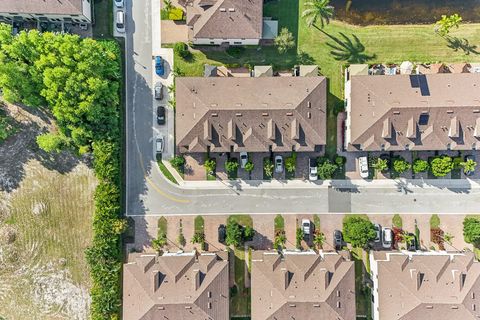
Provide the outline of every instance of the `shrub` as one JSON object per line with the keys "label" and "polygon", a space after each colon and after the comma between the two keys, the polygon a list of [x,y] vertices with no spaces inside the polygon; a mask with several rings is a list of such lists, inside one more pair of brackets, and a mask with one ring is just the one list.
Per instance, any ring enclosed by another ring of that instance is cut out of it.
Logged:
{"label": "shrub", "polygon": [[374,168],[378,171],[384,171],[388,169],[388,159],[377,158],[374,162],[372,166]]}
{"label": "shrub", "polygon": [[248,161],[245,166],[245,171],[249,172],[249,173],[253,171],[254,169],[254,164],[250,161]]}
{"label": "shrub", "polygon": [[274,164],[273,163],[269,158],[265,158],[264,161],[264,172],[267,177],[271,178],[273,175]]}
{"label": "shrub", "polygon": [[191,240],[191,243],[194,244],[201,244],[203,248],[203,244],[205,240],[205,236],[203,232],[195,232]]}
{"label": "shrub", "polygon": [[231,159],[227,161],[226,160],[225,167],[226,171],[231,174],[235,172],[238,168],[239,164],[235,159]]}
{"label": "shrub", "polygon": [[243,242],[242,233],[242,229],[240,225],[236,222],[229,222],[226,227],[226,239],[225,241],[227,245],[232,245],[236,247],[239,247]]}
{"label": "shrub", "polygon": [[444,233],[440,228],[431,228],[430,231],[431,237],[431,241],[436,244],[438,245],[440,250],[445,250],[443,237]]}
{"label": "shrub", "polygon": [[182,232],[180,232],[178,236],[177,241],[178,242],[180,246],[184,247],[186,244],[186,240]]}
{"label": "shrub", "polygon": [[418,159],[418,158],[414,160],[413,165],[413,172],[415,173],[424,172],[428,170],[429,169],[429,165],[428,161],[422,159]]}
{"label": "shrub", "polygon": [[410,163],[409,163],[404,159],[400,157],[393,160],[393,167],[394,171],[398,173],[402,173],[410,169],[411,167]]}
{"label": "shrub", "polygon": [[463,233],[465,241],[465,242],[473,244],[477,247],[480,243],[480,219],[477,217],[467,217],[464,219],[463,226]]}
{"label": "shrub", "polygon": [[180,155],[177,155],[170,160],[170,164],[178,171],[181,171],[183,167],[185,164],[185,159],[184,157]]}
{"label": "shrub", "polygon": [[286,239],[285,233],[283,230],[276,233],[274,240],[273,246],[275,250],[277,250],[285,245]]}
{"label": "shrub", "polygon": [[297,249],[301,249],[301,242],[303,238],[303,233],[302,228],[298,227],[296,230],[296,247]]}
{"label": "shrub", "polygon": [[297,156],[295,152],[292,152],[291,156],[286,158],[285,163],[285,168],[287,172],[291,173],[295,172],[296,166],[296,160]]}
{"label": "shrub", "polygon": [[463,162],[460,163],[460,166],[463,167],[463,170],[465,174],[467,174],[471,172],[474,172],[475,168],[477,164],[473,159],[468,159],[467,161]]}
{"label": "shrub", "polygon": [[215,159],[211,158],[209,159],[207,159],[204,164],[206,171],[210,173],[213,172],[215,172],[216,167],[216,163]]}
{"label": "shrub", "polygon": [[275,37],[274,42],[275,45],[280,54],[282,54],[295,47],[295,39],[293,35],[286,27],[282,28],[279,34]]}
{"label": "shrub", "polygon": [[169,20],[180,21],[185,20],[184,16],[184,12],[181,8],[173,7],[168,13],[168,18]]}
{"label": "shrub", "polygon": [[440,226],[440,219],[438,215],[437,214],[433,214],[430,219],[430,228],[439,228]]}
{"label": "shrub", "polygon": [[399,214],[395,214],[392,219],[392,224],[396,227],[401,229],[403,226],[403,222],[401,216]]}
{"label": "shrub", "polygon": [[319,178],[323,180],[332,178],[335,172],[338,168],[339,167],[335,164],[331,163],[331,161],[327,159],[317,166],[318,174]]}
{"label": "shrub", "polygon": [[243,233],[243,240],[245,241],[249,241],[253,240],[254,234],[255,234],[255,230],[251,226],[247,225],[248,226],[245,226]]}
{"label": "shrub", "polygon": [[434,176],[438,177],[442,177],[445,176],[452,171],[454,165],[451,157],[447,156],[441,156],[433,159],[430,164],[431,170]]}
{"label": "shrub", "polygon": [[337,156],[335,159],[335,164],[340,167],[344,165],[346,161],[346,158],[342,156]]}
{"label": "shrub", "polygon": [[[228,55],[235,56],[240,56],[245,51],[245,47],[241,46],[231,46],[225,50]],[[237,68],[238,67],[241,65],[237,64]]]}
{"label": "shrub", "polygon": [[188,58],[191,54],[188,48],[187,44],[186,44],[182,42],[176,42],[174,46],[174,53],[184,59]]}
{"label": "shrub", "polygon": [[363,217],[359,216],[347,216],[343,222],[343,230],[345,241],[351,243],[355,247],[366,247],[369,242],[375,238],[376,234],[373,224],[367,219]]}

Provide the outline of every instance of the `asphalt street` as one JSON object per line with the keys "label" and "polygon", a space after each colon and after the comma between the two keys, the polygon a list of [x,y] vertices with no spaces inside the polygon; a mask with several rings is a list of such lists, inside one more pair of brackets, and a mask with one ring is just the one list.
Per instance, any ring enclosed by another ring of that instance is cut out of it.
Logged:
{"label": "asphalt street", "polygon": [[[313,185],[300,188],[286,186],[281,188],[275,187],[269,188],[267,184],[258,188],[244,187],[240,184],[228,183],[219,188],[204,188],[186,189],[173,185],[163,177],[158,168],[153,150],[153,133],[159,130],[154,122],[154,102],[152,94],[153,69],[152,48],[152,9],[150,0],[126,1],[126,94],[127,100],[126,123],[127,136],[126,193],[126,214],[130,216],[145,215],[243,213],[479,213],[480,204],[480,189],[477,184],[473,188],[460,181],[447,188],[441,181],[433,185],[414,183],[393,183],[389,186],[379,186],[375,182],[358,186],[349,184],[339,186]],[[173,112],[170,112],[167,121],[173,124]],[[170,125],[167,130],[172,131],[174,126]]]}

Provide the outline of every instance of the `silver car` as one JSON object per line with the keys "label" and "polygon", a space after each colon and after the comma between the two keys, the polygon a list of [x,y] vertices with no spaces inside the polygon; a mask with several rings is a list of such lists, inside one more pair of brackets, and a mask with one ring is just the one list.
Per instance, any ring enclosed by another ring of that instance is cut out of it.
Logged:
{"label": "silver car", "polygon": [[162,83],[158,82],[155,85],[154,89],[154,93],[155,99],[159,100],[163,99],[163,87]]}
{"label": "silver car", "polygon": [[360,176],[365,179],[368,178],[369,175],[368,160],[366,156],[363,156],[358,158],[358,162],[359,166]]}
{"label": "silver car", "polygon": [[243,151],[244,152],[240,152],[240,164],[241,168],[245,168],[246,165],[248,161],[248,156],[247,152]]}
{"label": "silver car", "polygon": [[282,173],[283,171],[283,157],[279,155],[277,155],[274,160],[275,164],[275,172],[278,173]]}
{"label": "silver car", "polygon": [[389,228],[384,228],[382,229],[383,241],[383,247],[387,249],[391,249],[393,240],[393,233],[391,229]]}

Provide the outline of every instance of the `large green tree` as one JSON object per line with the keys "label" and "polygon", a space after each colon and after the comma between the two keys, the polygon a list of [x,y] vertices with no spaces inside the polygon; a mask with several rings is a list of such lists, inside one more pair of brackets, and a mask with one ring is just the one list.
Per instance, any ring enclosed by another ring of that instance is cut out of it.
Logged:
{"label": "large green tree", "polygon": [[316,26],[316,22],[320,22],[320,28],[324,28],[325,25],[329,23],[332,17],[334,12],[334,8],[330,4],[330,0],[311,0],[305,3],[306,9],[302,12],[302,17],[306,19],[306,24],[307,22],[308,27]]}
{"label": "large green tree", "polygon": [[274,43],[277,48],[278,52],[282,54],[295,47],[295,39],[293,35],[286,27],[282,28],[280,34],[274,39]]}
{"label": "large green tree", "polygon": [[375,238],[376,234],[374,226],[367,218],[359,216],[347,216],[343,222],[343,232],[345,241],[351,243],[355,247],[366,247],[369,242]]}
{"label": "large green tree", "polygon": [[467,243],[471,243],[477,246],[480,244],[480,219],[476,217],[467,217],[464,219],[463,226],[463,232],[464,238]]}
{"label": "large green tree", "polygon": [[91,151],[91,145],[96,140],[107,139],[118,134],[118,116],[120,67],[118,63],[119,52],[115,44],[108,42],[100,42],[89,38],[83,39],[76,35],[64,34],[40,33],[35,30],[21,32],[15,37],[11,35],[11,26],[0,23],[0,86],[7,101],[18,102],[32,106],[43,106],[51,109],[59,129],[58,138],[42,138],[44,142],[71,141],[80,153]]}

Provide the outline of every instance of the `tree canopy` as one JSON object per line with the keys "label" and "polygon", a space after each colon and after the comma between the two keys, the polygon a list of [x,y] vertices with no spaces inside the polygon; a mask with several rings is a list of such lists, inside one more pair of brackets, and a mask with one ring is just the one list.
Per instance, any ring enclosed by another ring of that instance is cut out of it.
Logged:
{"label": "tree canopy", "polygon": [[464,238],[467,243],[471,243],[477,246],[480,242],[480,219],[476,217],[467,217],[464,219],[463,226],[463,230]]}
{"label": "tree canopy", "polygon": [[345,241],[351,243],[355,247],[366,247],[369,241],[373,240],[375,238],[376,234],[373,224],[367,219],[363,217],[357,216],[348,216],[344,219],[343,226],[343,232]]}
{"label": "tree canopy", "polygon": [[52,111],[59,129],[59,139],[51,136],[40,138],[40,146],[52,149],[71,145],[77,148],[80,153],[90,151],[92,141],[107,139],[118,134],[118,116],[120,67],[118,63],[119,53],[118,47],[112,42],[102,42],[87,38],[83,39],[76,35],[64,34],[40,33],[36,30],[24,31],[13,37],[10,25],[0,24],[0,87],[3,91],[6,100],[13,103],[17,102],[36,107],[48,107]]}

